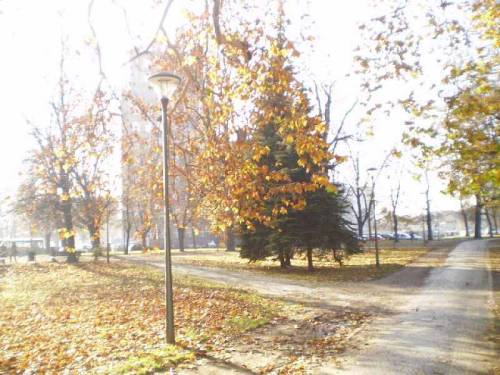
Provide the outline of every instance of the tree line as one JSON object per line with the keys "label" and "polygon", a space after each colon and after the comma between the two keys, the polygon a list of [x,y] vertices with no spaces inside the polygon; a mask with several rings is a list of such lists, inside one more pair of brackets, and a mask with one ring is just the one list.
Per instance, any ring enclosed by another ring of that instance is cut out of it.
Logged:
{"label": "tree line", "polygon": [[[360,168],[359,154],[339,155],[337,144],[353,142],[354,136],[345,132],[345,121],[352,109],[348,110],[338,127],[331,122],[332,85],[320,84],[311,89],[300,78],[296,64],[301,52],[287,34],[287,16],[283,1],[274,1],[267,15],[256,17],[258,4],[249,0],[237,8],[216,0],[206,1],[201,10],[188,12],[188,23],[179,28],[171,41],[163,26],[172,1],[167,2],[154,41],[143,51],[137,49],[132,61],[146,61],[152,71],[167,70],[182,76],[182,84],[169,108],[171,168],[169,177],[172,220],[182,251],[187,230],[205,226],[224,236],[228,251],[236,248],[236,235],[241,239],[241,255],[253,261],[273,255],[283,267],[289,266],[295,253],[304,253],[312,270],[314,252],[358,251],[357,237],[362,237],[366,225],[371,237],[374,206],[374,182],[362,182],[366,173]],[[497,53],[498,33],[491,23],[498,21],[498,6],[491,0],[460,3],[457,9],[471,16],[470,24],[460,23],[450,5],[441,4],[442,18],[436,20],[437,12],[429,14],[427,31],[434,31],[436,39],[455,50],[475,49],[468,61],[447,60],[441,85],[433,87],[425,79],[423,53],[431,36],[414,34],[409,16],[413,8],[404,2],[386,0],[389,11],[361,26],[365,44],[356,58],[363,83],[359,105],[367,116],[399,105],[410,113],[403,140],[409,149],[418,152],[418,167],[424,170],[431,162],[438,163],[442,177],[448,181],[448,191],[463,200],[472,197],[476,200],[475,237],[480,237],[482,211],[492,220],[498,206],[498,87],[493,79],[499,58]],[[64,67],[65,47],[61,54],[59,83],[50,107],[53,114],[51,124],[32,124],[35,145],[26,162],[25,180],[19,189],[17,210],[28,217],[33,226],[49,234],[56,227],[69,255],[75,252],[75,225],[87,229],[94,249],[100,248],[100,237],[105,218],[117,203],[121,209],[126,251],[133,235],[146,247],[148,235],[163,236],[158,231],[163,194],[161,134],[158,103],[131,89],[118,94],[106,83],[98,41],[95,45],[100,80],[93,94],[81,92],[67,76]],[[423,102],[416,92],[382,103],[376,93],[389,81],[409,81],[414,79],[430,93],[447,91],[439,103],[434,97]],[[120,197],[113,198],[109,159],[115,149],[121,150]],[[398,232],[398,207],[401,189],[400,183],[391,190],[391,212],[394,231]],[[337,165],[350,161],[355,179],[347,185],[336,174]],[[379,167],[379,171],[402,153],[391,149]],[[471,29],[481,35],[471,48],[465,39]],[[431,209],[427,193],[427,230],[432,239]],[[436,8],[434,2],[422,1],[430,9]],[[117,128],[122,129],[119,143],[117,139]]]}

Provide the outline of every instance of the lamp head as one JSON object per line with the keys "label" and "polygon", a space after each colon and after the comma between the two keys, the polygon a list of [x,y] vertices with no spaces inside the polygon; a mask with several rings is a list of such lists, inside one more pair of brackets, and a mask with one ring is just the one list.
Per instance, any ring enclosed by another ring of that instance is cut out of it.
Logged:
{"label": "lamp head", "polygon": [[161,72],[151,76],[148,80],[153,86],[157,92],[160,99],[166,98],[170,99],[180,83],[181,79],[176,75],[171,73],[165,72]]}

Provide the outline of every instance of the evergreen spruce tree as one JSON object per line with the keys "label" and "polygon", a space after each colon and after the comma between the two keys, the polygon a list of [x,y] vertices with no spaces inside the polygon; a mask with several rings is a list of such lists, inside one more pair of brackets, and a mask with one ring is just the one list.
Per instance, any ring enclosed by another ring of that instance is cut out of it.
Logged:
{"label": "evergreen spruce tree", "polygon": [[[315,191],[305,191],[303,208],[293,207],[282,212],[270,223],[265,224],[255,221],[249,230],[247,223],[241,227],[241,256],[254,261],[272,256],[279,260],[282,268],[289,266],[294,252],[305,252],[308,259],[309,270],[313,270],[312,252],[314,248],[323,251],[340,249],[342,246],[350,250],[357,250],[356,237],[351,225],[345,218],[347,207],[341,188],[335,191],[319,186]],[[266,74],[269,89],[261,93],[256,103],[257,111],[260,115],[256,117],[257,127],[255,141],[261,146],[267,149],[268,153],[259,160],[258,167],[266,169],[270,174],[277,173],[287,177],[280,181],[269,179],[261,182],[264,191],[279,191],[280,185],[306,183],[310,185],[317,170],[312,170],[302,163],[295,144],[289,140],[287,135],[280,132],[280,124],[287,121],[293,121],[292,113],[308,114],[310,110],[304,89],[298,84],[286,53],[271,53]],[[279,23],[279,31],[276,43],[278,52],[286,50],[282,18]],[[276,203],[283,200],[283,194],[276,198],[269,198],[264,203],[264,209],[271,217],[271,211],[277,207]],[[307,121],[311,121],[310,129],[314,129],[313,123],[317,120],[308,116]],[[327,174],[325,166],[317,166],[322,168],[325,179]],[[295,100],[294,95],[301,95],[303,100]]]}

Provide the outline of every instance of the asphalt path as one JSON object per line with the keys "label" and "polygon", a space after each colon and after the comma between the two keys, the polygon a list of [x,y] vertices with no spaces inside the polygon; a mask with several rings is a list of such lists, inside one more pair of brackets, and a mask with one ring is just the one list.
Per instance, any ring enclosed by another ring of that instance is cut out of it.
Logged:
{"label": "asphalt path", "polygon": [[486,339],[486,332],[494,320],[489,304],[492,300],[492,278],[489,266],[487,239],[482,241],[467,241],[460,244],[451,252],[443,266],[432,270],[420,292],[416,295],[401,309],[399,314],[375,321],[372,325],[372,337],[367,339],[365,347],[349,360],[341,369],[325,367],[315,372],[319,374],[485,374],[493,373],[492,365],[496,357],[493,344]]}
{"label": "asphalt path", "polygon": [[[174,263],[173,271],[241,288],[247,288],[269,296],[277,296],[325,308],[341,308],[346,306],[378,312],[380,317],[374,320],[367,330],[359,334],[356,339],[361,345],[360,349],[345,355],[342,368],[327,362],[321,367],[311,370],[315,374],[491,374],[496,354],[492,342],[486,340],[486,332],[494,320],[490,306],[493,300],[492,279],[488,255],[488,240],[462,242],[452,250],[441,252],[443,262],[438,266],[431,262],[434,252],[399,272],[374,282],[325,285],[291,281],[253,272],[237,271]],[[156,267],[163,268],[163,257],[139,256],[132,255],[119,258]]]}

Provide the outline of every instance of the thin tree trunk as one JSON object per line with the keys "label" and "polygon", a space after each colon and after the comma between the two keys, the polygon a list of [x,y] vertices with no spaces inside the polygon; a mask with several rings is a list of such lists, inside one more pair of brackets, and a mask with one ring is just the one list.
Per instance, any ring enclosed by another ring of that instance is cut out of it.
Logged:
{"label": "thin tree trunk", "polygon": [[280,266],[283,270],[284,269],[286,268],[286,264],[283,251],[281,249],[278,254],[278,258],[280,262]]}
{"label": "thin tree trunk", "polygon": [[427,191],[426,210],[426,215],[427,233],[427,237],[428,241],[432,241],[433,240],[432,223],[432,218],[430,206],[430,202],[428,194],[428,192]]}
{"label": "thin tree trunk", "polygon": [[51,252],[50,248],[51,232],[49,231],[47,231],[44,236],[45,244],[45,249],[47,253],[48,254],[52,254],[50,255],[54,256],[54,254],[55,253]]}
{"label": "thin tree trunk", "polygon": [[185,228],[183,227],[178,227],[177,229],[179,246],[179,250],[182,252],[186,251],[185,250]]}
{"label": "thin tree trunk", "polygon": [[481,235],[481,216],[482,206],[481,199],[479,194],[474,195],[476,199],[475,214],[475,221],[474,238],[479,240],[482,236]]}
{"label": "thin tree trunk", "polygon": [[360,187],[356,188],[356,198],[357,210],[358,214],[357,214],[358,234],[361,239],[363,235],[363,219],[361,201],[361,193],[359,188]]}
{"label": "thin tree trunk", "polygon": [[289,251],[286,251],[285,254],[285,266],[290,267],[291,265],[291,255]]}
{"label": "thin tree trunk", "polygon": [[335,249],[331,250],[333,251],[333,257],[334,261],[335,261],[339,264],[340,268],[343,264],[342,257],[341,253],[340,255],[337,255],[337,250]]}
{"label": "thin tree trunk", "polygon": [[497,208],[495,207],[493,207],[492,210],[492,215],[494,226],[495,234],[498,234],[498,228],[497,215],[497,211],[496,213]]}
{"label": "thin tree trunk", "polygon": [[430,204],[430,185],[428,175],[428,171],[426,168],[425,172],[425,176],[427,188],[425,193],[426,197],[426,217],[428,241],[432,241],[433,239],[432,222],[432,218]]}
{"label": "thin tree trunk", "polygon": [[195,229],[192,225],[191,227],[192,243],[193,248],[196,249],[197,247],[196,236]]}
{"label": "thin tree trunk", "polygon": [[97,250],[99,249],[101,245],[100,240],[100,236],[99,236],[94,233],[92,234],[91,232],[91,245],[93,250]]}
{"label": "thin tree trunk", "polygon": [[490,239],[491,238],[493,237],[493,227],[491,218],[489,212],[487,208],[485,208],[485,215],[487,220],[489,232]]}
{"label": "thin tree trunk", "polygon": [[130,235],[131,229],[131,225],[129,224],[127,224],[125,232],[125,243],[124,254],[127,255],[129,254]]}
{"label": "thin tree trunk", "polygon": [[399,242],[398,229],[398,218],[394,209],[392,213],[393,217],[393,219],[394,227],[393,225],[394,231],[394,242]]}
{"label": "thin tree trunk", "polygon": [[236,250],[235,241],[235,237],[233,229],[230,227],[229,226],[226,230],[226,251],[234,251]]}
{"label": "thin tree trunk", "polygon": [[372,239],[372,224],[371,215],[369,214],[367,219],[368,223],[368,239]]}
{"label": "thin tree trunk", "polygon": [[313,262],[312,252],[312,248],[308,248],[307,251],[308,270],[308,272],[312,272],[314,271]]}
{"label": "thin tree trunk", "polygon": [[463,205],[463,204],[462,200],[460,200],[461,212],[464,224],[466,235],[467,238],[470,237],[470,233],[469,228],[467,214]]}
{"label": "thin tree trunk", "polygon": [[[68,234],[64,241],[64,246],[67,253],[67,263],[75,263],[79,261],[76,255],[75,242],[75,237],[73,231],[72,205],[70,200],[67,199],[62,202],[63,220],[64,224],[64,228],[68,233]],[[62,190],[65,194],[69,195],[69,192]]]}

